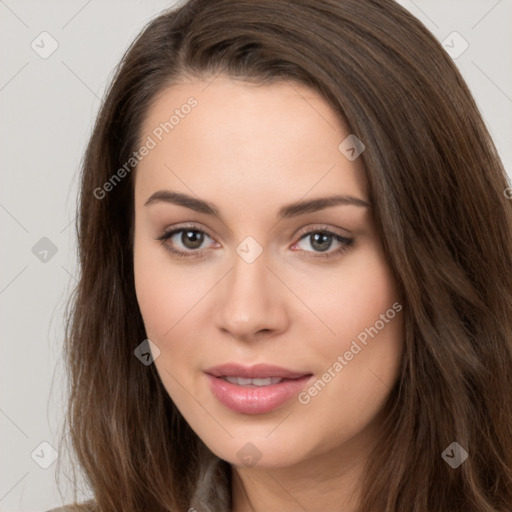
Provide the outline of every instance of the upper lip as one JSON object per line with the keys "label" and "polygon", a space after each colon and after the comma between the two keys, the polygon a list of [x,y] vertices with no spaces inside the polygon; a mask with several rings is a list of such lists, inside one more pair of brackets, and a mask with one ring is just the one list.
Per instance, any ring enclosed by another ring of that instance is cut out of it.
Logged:
{"label": "upper lip", "polygon": [[311,374],[307,372],[299,372],[272,365],[264,364],[256,364],[252,366],[245,366],[235,363],[227,363],[222,365],[214,366],[204,371],[206,373],[216,377],[226,377],[231,376],[255,379],[256,378],[266,378],[270,377],[294,379],[295,378],[299,378]]}

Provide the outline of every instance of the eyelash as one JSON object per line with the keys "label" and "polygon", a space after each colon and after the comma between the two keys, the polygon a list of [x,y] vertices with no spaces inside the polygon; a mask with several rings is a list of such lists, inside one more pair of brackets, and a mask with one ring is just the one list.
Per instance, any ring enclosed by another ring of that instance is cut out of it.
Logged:
{"label": "eyelash", "polygon": [[[322,259],[326,260],[338,256],[348,250],[353,246],[354,239],[341,236],[331,231],[325,227],[320,227],[308,231],[299,233],[300,238],[297,243],[310,235],[320,233],[330,235],[342,245],[339,248],[331,252],[318,253],[314,256],[303,256],[308,259]],[[164,233],[156,238],[175,258],[199,258],[203,256],[204,250],[184,251],[178,251],[165,243],[176,234],[187,230],[206,235],[207,237],[212,238],[203,230],[196,226],[192,225],[190,226],[183,226]],[[312,251],[301,251],[309,254]]]}

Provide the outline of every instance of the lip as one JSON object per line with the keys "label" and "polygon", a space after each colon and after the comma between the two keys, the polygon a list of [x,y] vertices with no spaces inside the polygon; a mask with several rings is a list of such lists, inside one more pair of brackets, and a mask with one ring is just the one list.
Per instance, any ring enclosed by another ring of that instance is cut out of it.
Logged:
{"label": "lip", "polygon": [[[311,373],[298,372],[271,365],[262,364],[246,367],[232,363],[211,368],[205,371],[213,395],[225,406],[238,413],[251,415],[267,413],[283,405],[299,393],[313,376]],[[279,383],[266,386],[242,386],[230,383],[223,379],[226,376],[235,376],[249,378],[260,378],[277,377],[286,379]]]}
{"label": "lip", "polygon": [[307,372],[301,372],[289,370],[281,367],[265,364],[258,364],[251,366],[245,366],[235,363],[228,363],[217,366],[205,370],[206,373],[215,377],[235,376],[254,379],[255,378],[262,378],[275,377],[289,379],[295,379],[311,374]]}

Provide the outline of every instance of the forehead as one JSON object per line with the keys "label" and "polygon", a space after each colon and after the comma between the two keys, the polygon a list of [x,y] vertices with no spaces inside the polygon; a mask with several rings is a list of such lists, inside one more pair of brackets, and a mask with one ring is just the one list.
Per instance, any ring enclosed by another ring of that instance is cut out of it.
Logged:
{"label": "forehead", "polygon": [[148,195],[158,187],[178,185],[181,189],[185,185],[199,195],[203,193],[207,196],[229,190],[238,194],[281,191],[291,199],[296,199],[315,187],[327,191],[345,192],[365,197],[366,185],[364,168],[360,159],[351,162],[339,151],[339,145],[350,133],[334,110],[316,91],[296,82],[279,82],[267,85],[251,84],[222,76],[208,81],[191,81],[174,85],[161,93],[153,102],[143,123],[140,139],[142,143],[150,138],[154,146],[136,167],[136,195]]}

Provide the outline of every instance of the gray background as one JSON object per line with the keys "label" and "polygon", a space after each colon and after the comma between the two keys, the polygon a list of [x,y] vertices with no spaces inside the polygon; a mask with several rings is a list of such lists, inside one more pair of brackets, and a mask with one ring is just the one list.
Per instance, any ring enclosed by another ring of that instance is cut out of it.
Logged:
{"label": "gray background", "polygon": [[[76,253],[73,222],[76,202],[78,169],[85,145],[107,84],[114,68],[128,45],[147,21],[172,4],[172,0],[128,1],[75,0],[71,1],[0,0],[0,45],[3,50],[0,65],[1,166],[0,219],[2,232],[0,282],[1,343],[0,378],[0,511],[43,511],[62,503],[55,481],[55,462],[46,469],[40,467],[51,463],[51,448],[45,442],[57,448],[57,434],[63,418],[65,377],[61,355],[64,303],[76,281]],[[512,33],[509,29],[512,18],[512,0],[399,0],[442,42],[455,30],[469,43],[468,49],[454,60],[471,88],[510,176],[512,167]],[[64,475],[61,479],[66,503],[70,498],[71,482]],[[40,54],[51,49],[52,39],[58,42],[58,49],[45,59]],[[463,48],[460,41],[452,38],[447,41],[458,52]],[[82,484],[79,496],[90,496]],[[39,36],[45,30],[51,36]]]}

